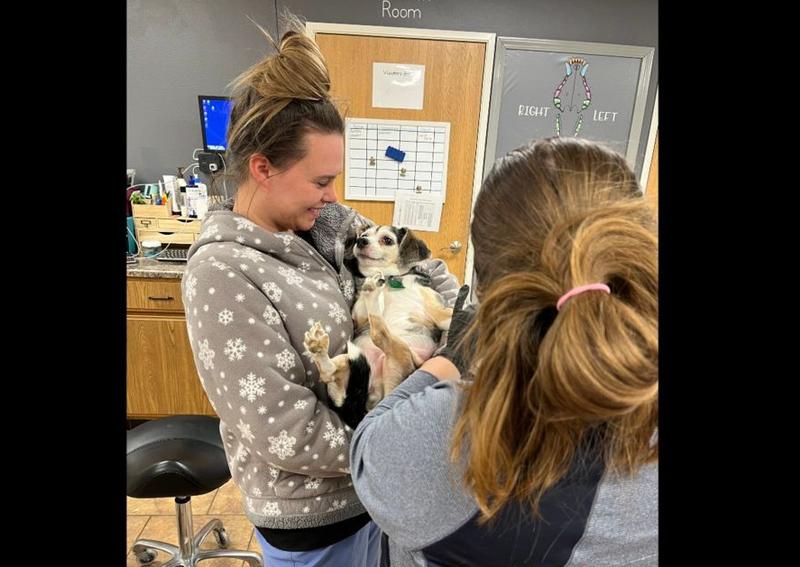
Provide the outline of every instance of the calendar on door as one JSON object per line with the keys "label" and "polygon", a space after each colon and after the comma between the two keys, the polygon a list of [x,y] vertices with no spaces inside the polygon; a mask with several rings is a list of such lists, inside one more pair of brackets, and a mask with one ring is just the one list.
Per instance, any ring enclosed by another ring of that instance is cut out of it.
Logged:
{"label": "calendar on door", "polygon": [[357,200],[394,201],[398,192],[441,197],[441,202],[445,201],[450,129],[450,122],[433,122],[360,118],[347,118],[345,128],[345,198]]}

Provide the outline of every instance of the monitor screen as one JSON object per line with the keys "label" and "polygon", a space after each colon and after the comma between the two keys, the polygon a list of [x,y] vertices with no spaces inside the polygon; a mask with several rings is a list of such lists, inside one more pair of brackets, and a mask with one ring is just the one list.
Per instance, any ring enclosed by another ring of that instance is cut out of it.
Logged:
{"label": "monitor screen", "polygon": [[200,95],[198,97],[201,122],[204,151],[209,152],[223,152],[227,149],[226,137],[227,129],[232,103],[230,97],[220,96],[210,96]]}

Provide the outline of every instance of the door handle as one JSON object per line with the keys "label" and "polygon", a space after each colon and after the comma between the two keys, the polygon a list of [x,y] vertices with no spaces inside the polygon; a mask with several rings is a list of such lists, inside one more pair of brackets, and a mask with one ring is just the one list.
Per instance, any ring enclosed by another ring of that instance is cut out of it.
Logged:
{"label": "door handle", "polygon": [[449,245],[450,252],[457,253],[461,250],[463,246],[461,242],[457,240],[453,240]]}

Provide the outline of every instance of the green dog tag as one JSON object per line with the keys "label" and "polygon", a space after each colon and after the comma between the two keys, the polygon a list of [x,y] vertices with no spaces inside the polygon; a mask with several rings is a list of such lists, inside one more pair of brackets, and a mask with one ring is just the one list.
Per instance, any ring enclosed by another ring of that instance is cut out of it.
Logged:
{"label": "green dog tag", "polygon": [[388,280],[389,287],[395,289],[400,289],[405,288],[401,279],[397,279],[393,276],[390,276]]}

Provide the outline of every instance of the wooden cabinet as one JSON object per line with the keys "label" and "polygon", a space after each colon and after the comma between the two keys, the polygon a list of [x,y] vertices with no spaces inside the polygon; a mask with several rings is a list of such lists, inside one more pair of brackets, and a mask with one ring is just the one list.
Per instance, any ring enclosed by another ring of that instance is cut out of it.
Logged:
{"label": "wooden cabinet", "polygon": [[195,414],[216,415],[207,399],[196,370],[188,336],[181,297],[180,281],[175,279],[129,277],[127,285],[127,416],[132,419],[147,419],[178,414]]}

